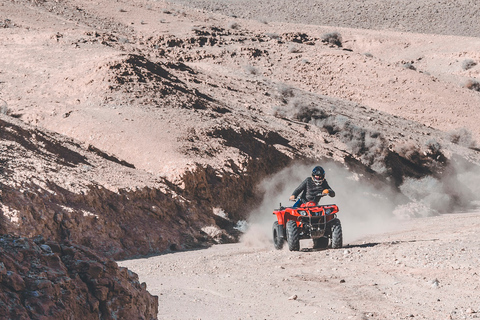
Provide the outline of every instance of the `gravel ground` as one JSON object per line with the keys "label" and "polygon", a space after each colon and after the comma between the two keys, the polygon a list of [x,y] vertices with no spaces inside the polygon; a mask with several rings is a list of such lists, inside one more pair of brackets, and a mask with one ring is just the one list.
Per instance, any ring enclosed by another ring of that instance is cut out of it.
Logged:
{"label": "gravel ground", "polygon": [[302,240],[300,252],[290,252],[286,248],[277,252],[270,241],[220,245],[204,250],[181,252],[147,258],[119,262],[140,275],[140,281],[146,281],[149,292],[159,296],[159,319],[358,319],[474,319],[480,317],[480,299],[478,266],[480,262],[480,241],[477,236],[480,223],[480,212],[449,214],[435,217],[399,222],[397,231],[367,236],[345,245],[342,249],[313,251],[309,240]]}

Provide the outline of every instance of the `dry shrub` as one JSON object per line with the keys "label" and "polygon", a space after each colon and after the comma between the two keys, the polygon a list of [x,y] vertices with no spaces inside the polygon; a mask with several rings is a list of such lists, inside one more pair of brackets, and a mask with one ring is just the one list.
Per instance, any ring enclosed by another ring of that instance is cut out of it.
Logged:
{"label": "dry shrub", "polygon": [[442,147],[437,141],[432,140],[427,142],[422,146],[411,143],[398,146],[396,146],[394,150],[400,158],[400,166],[391,167],[392,171],[399,173],[404,177],[416,177],[429,175],[442,177],[448,164],[448,160],[442,152]]}
{"label": "dry shrub", "polygon": [[476,80],[474,79],[469,79],[465,85],[465,88],[476,91],[480,91],[480,83]]}
{"label": "dry shrub", "polygon": [[299,98],[294,98],[289,100],[287,105],[281,106],[277,106],[273,108],[273,114],[278,117],[282,117],[287,118],[306,123],[312,123],[316,125],[322,120],[328,118],[328,114],[323,110],[318,107],[312,103],[308,104]]}
{"label": "dry shrub", "polygon": [[275,106],[272,108],[272,112],[275,117],[282,118],[288,118],[288,110],[286,106]]}
{"label": "dry shrub", "polygon": [[442,151],[442,146],[435,139],[431,139],[426,142],[424,146],[419,146],[412,143],[396,146],[395,151],[398,155],[408,160],[417,165],[427,167],[431,169],[434,169],[442,165],[439,164],[446,162],[446,158]]}
{"label": "dry shrub", "polygon": [[239,29],[240,27],[240,26],[237,22],[233,21],[229,22],[229,23],[227,27],[230,29]]}
{"label": "dry shrub", "polygon": [[340,136],[346,145],[351,149],[352,153],[358,157],[365,164],[371,167],[374,166],[376,172],[382,172],[385,170],[384,163],[385,158],[388,152],[388,145],[384,137],[380,133],[367,128],[363,128],[355,125],[350,121],[347,121],[343,129],[340,133]]}
{"label": "dry shrub", "polygon": [[9,115],[10,113],[10,108],[9,110],[7,102],[2,99],[0,99],[0,114]]}
{"label": "dry shrub", "polygon": [[288,99],[293,97],[294,95],[294,91],[292,86],[283,83],[279,83],[276,87],[276,95],[278,99],[285,103],[287,103]]}
{"label": "dry shrub", "polygon": [[470,148],[471,147],[475,147],[476,143],[473,138],[471,132],[465,128],[459,128],[448,133],[449,140],[453,143],[466,147]]}
{"label": "dry shrub", "polygon": [[411,70],[416,70],[416,68],[412,62],[406,62],[408,63],[403,63],[402,66],[403,68]]}
{"label": "dry shrub", "polygon": [[3,19],[5,20],[0,20],[0,28],[11,28],[15,26],[15,24],[9,19]]}
{"label": "dry shrub", "polygon": [[385,139],[380,133],[369,128],[364,128],[356,125],[347,117],[340,115],[333,115],[329,116],[323,113],[314,123],[326,131],[331,135],[337,135],[341,141],[345,143],[352,153],[354,155],[360,159],[363,163],[378,172],[382,172],[385,170],[384,161],[388,151],[388,145]]}
{"label": "dry shrub", "polygon": [[247,73],[254,75],[257,75],[259,73],[258,69],[251,65],[247,65],[243,68],[245,69]]}
{"label": "dry shrub", "polygon": [[471,59],[467,59],[462,62],[462,68],[463,70],[467,70],[472,68],[476,65],[478,64],[473,60]]}
{"label": "dry shrub", "polygon": [[341,131],[346,125],[346,123],[350,120],[346,117],[341,115],[337,115],[335,116],[329,116],[321,121],[317,122],[316,123],[317,126],[322,128],[331,135],[334,135]]}
{"label": "dry shrub", "polygon": [[425,155],[426,159],[424,159],[425,166],[427,166],[433,173],[441,169],[447,161],[446,157],[443,153],[441,144],[435,140],[431,139],[425,143],[426,150],[422,153]]}
{"label": "dry shrub", "polygon": [[337,32],[333,32],[331,33],[327,33],[322,35],[321,38],[321,42],[340,47],[342,47],[342,36]]}
{"label": "dry shrub", "polygon": [[435,156],[442,152],[441,151],[442,147],[441,147],[440,143],[433,139],[431,139],[426,142],[427,152],[428,153],[434,156]]}
{"label": "dry shrub", "polygon": [[400,156],[414,163],[420,163],[422,159],[422,155],[420,154],[419,147],[412,143],[408,143],[408,144],[397,145],[395,149],[395,152]]}
{"label": "dry shrub", "polygon": [[315,121],[320,119],[324,119],[329,116],[322,110],[316,106],[312,104],[309,105],[304,103],[301,99],[297,98],[289,101],[289,105],[288,106],[292,109],[293,113],[293,118],[296,120],[307,123],[311,122],[313,120]]}
{"label": "dry shrub", "polygon": [[297,53],[301,52],[301,51],[298,46],[297,46],[293,44],[291,45],[289,45],[288,50],[291,53]]}
{"label": "dry shrub", "polygon": [[280,39],[280,35],[276,33],[265,33],[266,36],[272,39]]}

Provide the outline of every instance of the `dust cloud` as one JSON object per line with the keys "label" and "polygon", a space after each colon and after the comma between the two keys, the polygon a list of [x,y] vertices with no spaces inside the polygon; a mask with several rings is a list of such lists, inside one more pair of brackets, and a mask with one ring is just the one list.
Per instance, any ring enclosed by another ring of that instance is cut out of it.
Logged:
{"label": "dust cloud", "polygon": [[321,163],[313,163],[309,165],[299,164],[288,167],[275,175],[264,180],[259,186],[260,191],[264,193],[264,199],[257,209],[251,212],[246,231],[241,240],[246,246],[265,247],[272,247],[272,226],[276,218],[272,210],[279,208],[280,204],[286,207],[294,204],[287,200],[292,192],[305,178],[310,176],[312,168],[317,165],[322,165],[326,171],[326,178],[330,186],[336,193],[336,197],[332,198],[328,197],[322,199],[320,204],[337,204],[339,208],[338,217],[342,224],[344,244],[358,240],[365,236],[388,232],[395,230],[398,220],[432,216],[447,213],[468,211],[477,208],[479,203],[480,186],[478,182],[480,178],[480,167],[463,160],[454,158],[443,172],[435,176],[427,176],[420,179],[406,178],[403,184],[397,189],[384,187],[380,189],[375,187],[363,176],[350,171],[344,166],[335,162]]}
{"label": "dust cloud", "polygon": [[480,167],[461,158],[457,157],[453,157],[445,169],[431,176],[427,176],[420,179],[407,178],[400,187],[400,190],[411,202],[397,208],[395,212],[397,216],[423,217],[442,214],[446,213],[470,211],[478,208],[478,203],[480,191],[480,186],[478,182],[480,178]]}
{"label": "dust cloud", "polygon": [[351,172],[344,166],[334,163],[327,163],[323,164],[316,163],[308,165],[294,165],[265,180],[260,184],[259,188],[265,195],[263,201],[257,209],[251,212],[248,223],[249,227],[241,239],[243,243],[249,246],[272,246],[272,226],[276,218],[272,210],[279,208],[280,203],[284,206],[294,205],[288,199],[292,192],[305,178],[310,176],[312,168],[317,165],[322,165],[326,172],[326,178],[330,186],[336,193],[336,197],[332,198],[328,197],[322,199],[320,204],[337,204],[339,208],[338,217],[342,224],[344,243],[354,241],[366,235],[392,230],[395,224],[392,213],[395,208],[395,199],[391,199],[392,194],[375,188],[362,180],[361,176]]}

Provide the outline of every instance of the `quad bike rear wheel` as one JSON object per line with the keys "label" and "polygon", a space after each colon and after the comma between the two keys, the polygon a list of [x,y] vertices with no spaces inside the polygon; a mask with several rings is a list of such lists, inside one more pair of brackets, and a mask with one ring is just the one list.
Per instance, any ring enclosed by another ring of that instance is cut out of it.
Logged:
{"label": "quad bike rear wheel", "polygon": [[300,247],[300,235],[298,227],[295,221],[291,220],[289,220],[286,225],[287,236],[287,240],[288,246],[290,251],[299,251]]}
{"label": "quad bike rear wheel", "polygon": [[343,245],[343,240],[342,229],[340,221],[338,219],[333,222],[331,231],[332,248],[335,249],[341,248]]}
{"label": "quad bike rear wheel", "polygon": [[275,221],[272,226],[273,240],[275,249],[280,250],[282,249],[284,244],[284,240],[283,235],[278,234],[279,232],[279,226],[278,221]]}
{"label": "quad bike rear wheel", "polygon": [[329,238],[327,237],[319,237],[321,238],[313,239],[313,249],[324,249],[328,247],[329,243]]}

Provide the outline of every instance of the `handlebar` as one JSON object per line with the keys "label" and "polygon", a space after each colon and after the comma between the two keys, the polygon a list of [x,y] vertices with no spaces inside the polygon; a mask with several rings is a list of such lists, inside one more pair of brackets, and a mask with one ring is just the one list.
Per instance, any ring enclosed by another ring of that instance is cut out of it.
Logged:
{"label": "handlebar", "polygon": [[[318,198],[319,199],[323,197],[328,195],[328,193],[320,193],[316,195],[315,194],[315,198]],[[298,197],[292,200],[289,199],[289,201],[293,201],[294,202],[298,201],[299,198]]]}

